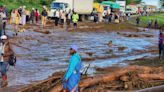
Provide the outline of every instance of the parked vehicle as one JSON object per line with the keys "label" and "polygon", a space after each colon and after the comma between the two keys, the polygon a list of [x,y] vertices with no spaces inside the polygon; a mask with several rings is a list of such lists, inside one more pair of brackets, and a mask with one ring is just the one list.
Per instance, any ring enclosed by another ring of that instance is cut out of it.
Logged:
{"label": "parked vehicle", "polygon": [[137,5],[128,5],[127,4],[125,13],[128,14],[130,13],[132,15],[137,13],[138,12],[138,8]]}
{"label": "parked vehicle", "polygon": [[136,10],[128,9],[126,9],[125,13],[128,14],[130,13],[132,15],[136,14],[138,12]]}
{"label": "parked vehicle", "polygon": [[70,10],[75,12],[79,14],[80,15],[90,15],[92,13],[93,9],[93,0],[56,0],[52,2],[50,12],[49,10],[48,16],[49,18],[53,18],[54,16],[55,11],[58,9],[63,10],[67,12]]}
{"label": "parked vehicle", "polygon": [[103,14],[102,14],[103,16],[104,18],[107,13],[110,14],[111,10],[109,5],[102,5],[104,10],[103,9]]}

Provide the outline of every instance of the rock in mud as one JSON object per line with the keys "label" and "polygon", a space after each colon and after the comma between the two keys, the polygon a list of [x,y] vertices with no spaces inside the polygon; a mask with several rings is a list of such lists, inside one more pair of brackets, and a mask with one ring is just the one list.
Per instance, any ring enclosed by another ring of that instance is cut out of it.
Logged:
{"label": "rock in mud", "polygon": [[121,81],[125,82],[129,81],[129,77],[127,76],[121,76],[120,79]]}
{"label": "rock in mud", "polygon": [[127,47],[118,47],[119,52],[120,51],[124,51]]}

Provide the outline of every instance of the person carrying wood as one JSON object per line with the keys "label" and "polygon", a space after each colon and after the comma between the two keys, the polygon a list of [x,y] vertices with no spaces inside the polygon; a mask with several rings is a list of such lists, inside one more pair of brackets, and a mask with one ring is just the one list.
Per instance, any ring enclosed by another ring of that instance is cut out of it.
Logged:
{"label": "person carrying wood", "polygon": [[77,92],[78,90],[78,82],[79,84],[81,73],[80,75],[81,65],[81,58],[79,54],[77,53],[78,49],[76,45],[72,45],[70,49],[70,55],[71,55],[68,68],[64,76],[63,81],[63,92]]}
{"label": "person carrying wood", "polygon": [[0,45],[1,58],[0,63],[0,70],[2,77],[2,82],[1,87],[6,87],[8,84],[7,75],[8,67],[9,69],[10,59],[11,57],[14,53],[8,40],[6,35],[2,35],[4,36],[1,36],[1,39],[2,41]]}

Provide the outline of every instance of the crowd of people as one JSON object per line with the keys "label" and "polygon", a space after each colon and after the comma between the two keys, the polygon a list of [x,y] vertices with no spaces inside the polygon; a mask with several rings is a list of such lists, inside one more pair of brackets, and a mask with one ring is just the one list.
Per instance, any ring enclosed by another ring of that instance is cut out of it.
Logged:
{"label": "crowd of people", "polygon": [[[31,8],[33,9],[30,11],[25,7],[27,6],[21,6],[17,9],[12,9],[10,13],[8,11],[6,7],[7,6],[2,6],[0,7],[0,11],[1,21],[4,23],[0,25],[3,25],[3,28],[1,28],[1,32],[0,35],[2,32],[3,31],[5,35],[6,23],[9,19],[11,25],[13,25],[13,29],[12,29],[15,33],[16,36],[18,33],[18,31],[21,26],[25,26],[27,23],[39,25],[39,23],[44,27],[46,27],[47,22],[48,18],[48,10],[46,6],[43,6],[43,9],[41,13],[40,14],[38,9]],[[75,28],[77,27],[77,23],[79,19],[79,15],[77,13],[70,10],[68,11],[70,12],[67,12],[63,10],[58,9],[54,12],[54,16],[55,20],[54,19],[55,26],[56,26],[60,25],[63,29],[65,23],[67,26],[67,30],[69,26],[70,28],[70,25],[72,22]]]}
{"label": "crowd of people", "polygon": [[103,16],[102,13],[98,13],[93,11],[92,15],[94,16],[94,22],[98,23],[99,22],[103,22],[104,20],[105,23],[109,23],[113,22],[118,23],[128,20],[129,20],[129,19],[131,15],[128,14],[127,16],[125,13],[120,13],[106,12]]}
{"label": "crowd of people", "polygon": [[[14,52],[10,43],[7,35],[6,34],[6,24],[9,20],[10,24],[14,27],[12,29],[17,36],[18,32],[18,28],[23,27],[28,23],[39,25],[40,21],[39,21],[41,18],[41,23],[43,27],[46,27],[47,18],[48,14],[47,8],[44,6],[43,5],[43,10],[40,15],[38,8],[36,9],[32,8],[31,12],[26,9],[26,6],[22,6],[17,9],[12,9],[11,12],[11,16],[9,13],[6,7],[7,6],[0,6],[0,53],[1,51],[0,58],[0,70],[2,77],[2,82],[1,87],[6,87],[8,84],[7,72],[9,68],[9,66],[14,66],[16,62],[16,58]],[[70,59],[70,63],[66,73],[63,79],[63,91],[70,90],[70,91],[72,90],[77,91],[77,85],[80,80],[80,79],[81,59],[77,51],[78,51],[78,49],[76,45],[74,45],[70,47],[70,54],[71,58]],[[71,9],[67,14],[66,11],[58,10],[57,10],[54,15],[55,16],[55,20],[54,22],[57,27],[59,23],[63,28],[63,26],[65,23],[66,22],[68,26],[66,27],[68,28],[72,22],[75,28],[77,28],[77,23],[79,19],[79,15],[76,13],[71,11]]]}

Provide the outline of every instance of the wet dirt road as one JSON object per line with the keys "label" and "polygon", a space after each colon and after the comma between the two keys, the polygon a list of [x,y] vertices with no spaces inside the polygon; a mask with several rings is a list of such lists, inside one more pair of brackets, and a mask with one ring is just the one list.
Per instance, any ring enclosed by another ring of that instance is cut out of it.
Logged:
{"label": "wet dirt road", "polygon": [[[32,31],[29,31],[33,29],[29,29],[22,33],[21,33],[16,37],[12,40],[14,50],[18,57],[18,59],[16,67],[10,67],[8,74],[9,76],[9,86],[15,86],[29,84],[33,83],[33,82],[45,79],[49,76],[51,76],[54,72],[64,70],[66,69],[68,62],[67,62],[69,58],[68,53],[70,45],[74,44],[78,45],[80,54],[81,54],[83,61],[84,64],[91,64],[91,68],[89,70],[89,74],[94,74],[95,72],[95,68],[100,67],[105,67],[115,65],[125,65],[127,64],[122,61],[131,60],[148,56],[148,57],[154,55],[152,52],[153,50],[157,50],[158,38],[158,31],[153,30],[145,32],[139,31],[141,32],[109,32],[105,31],[97,32],[86,31],[80,32],[70,32],[64,31],[61,29],[45,29],[50,31],[50,34],[44,34]],[[113,42],[113,46],[112,48],[113,52],[107,45],[110,40],[114,41]],[[11,37],[13,33],[9,31],[8,33]]]}

